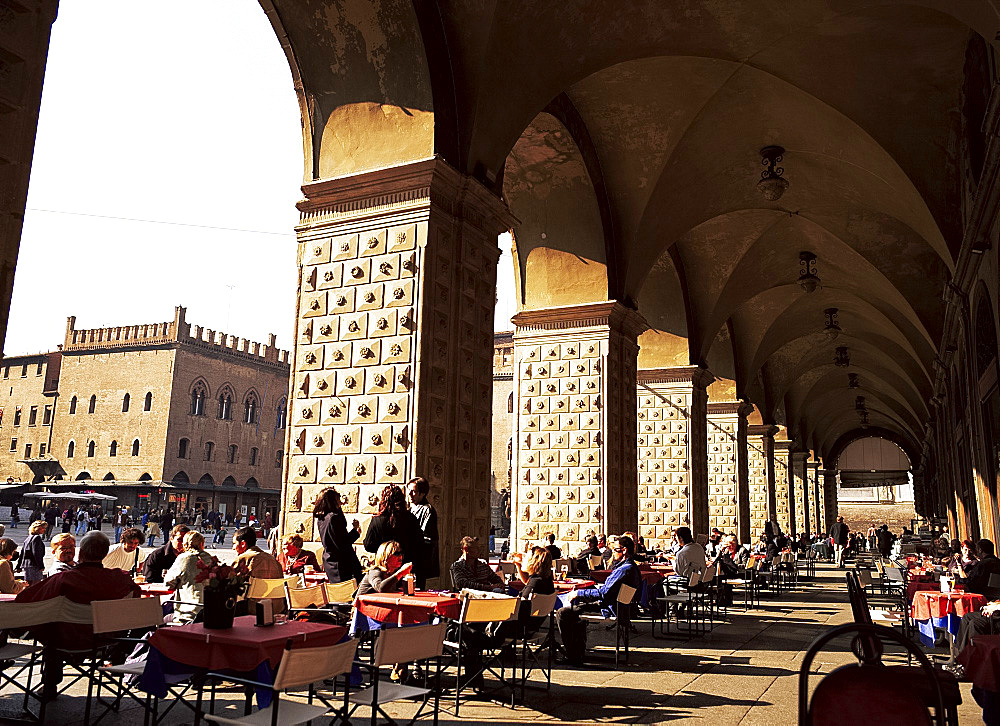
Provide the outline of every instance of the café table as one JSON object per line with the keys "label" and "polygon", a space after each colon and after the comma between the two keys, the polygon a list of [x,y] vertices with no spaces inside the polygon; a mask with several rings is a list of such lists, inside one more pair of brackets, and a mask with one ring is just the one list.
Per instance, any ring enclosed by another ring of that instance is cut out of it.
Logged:
{"label": "caf\u00e9 table", "polygon": [[[141,689],[159,698],[167,697],[167,683],[171,676],[213,671],[227,671],[236,674],[248,674],[255,680],[266,683],[272,682],[286,644],[291,639],[293,648],[330,646],[342,641],[348,629],[340,625],[290,620],[283,624],[256,628],[254,616],[241,616],[234,619],[234,627],[226,629],[206,629],[202,623],[192,623],[181,626],[158,628],[150,638],[145,671],[138,682]],[[270,704],[270,690],[257,690],[258,705],[263,708]]]}
{"label": "caf\u00e9 table", "polygon": [[965,669],[965,679],[973,683],[972,693],[973,697],[983,710],[983,721],[988,724],[1000,722],[1000,635],[974,635],[969,642],[958,655],[957,660]]}
{"label": "caf\u00e9 table", "polygon": [[[640,570],[641,583],[638,602],[644,609],[648,607],[653,594],[653,588],[668,575],[666,572],[659,569],[653,570]],[[591,570],[590,575],[597,583],[604,583],[614,570]],[[673,574],[672,568],[668,574]]]}
{"label": "caf\u00e9 table", "polygon": [[351,634],[356,636],[388,626],[405,626],[430,622],[440,617],[456,619],[460,616],[460,599],[451,593],[420,591],[411,596],[400,593],[371,593],[359,596],[356,600],[350,630]]}
{"label": "caf\u00e9 table", "polygon": [[957,634],[961,618],[966,612],[974,612],[986,604],[986,599],[982,595],[965,592],[916,591],[913,598],[911,616],[916,623],[920,639],[925,645],[933,646],[935,639],[934,628],[946,629],[951,639]]}

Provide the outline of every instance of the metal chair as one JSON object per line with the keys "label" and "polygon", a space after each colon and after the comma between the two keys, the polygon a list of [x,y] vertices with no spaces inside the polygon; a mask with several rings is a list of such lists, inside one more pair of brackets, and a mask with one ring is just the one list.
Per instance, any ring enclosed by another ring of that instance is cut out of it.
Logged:
{"label": "metal chair", "polygon": [[[521,645],[521,699],[524,700],[526,685],[529,677],[534,670],[541,670],[546,680],[546,691],[551,687],[551,676],[555,650],[555,635],[554,612],[558,597],[556,593],[547,595],[535,594],[521,604],[522,612],[527,608],[526,617],[534,619],[545,618],[548,622],[532,633],[524,625]],[[543,661],[543,652],[548,658]],[[528,662],[529,658],[532,664],[529,669]]]}
{"label": "metal chair", "polygon": [[[701,582],[701,572],[695,569],[689,577],[686,588],[683,592],[669,593],[655,599],[663,606],[662,615],[659,619],[660,623],[660,635],[656,636],[655,629],[656,618],[653,619],[651,633],[654,638],[661,637],[669,637],[671,612],[673,610],[678,623],[678,632],[680,628],[680,612],[682,608],[686,608],[688,626],[687,631],[688,637],[694,632],[703,633],[705,628],[697,623],[702,623],[698,612],[700,600],[697,591],[698,586]],[[664,620],[667,626],[666,634],[663,629]]]}

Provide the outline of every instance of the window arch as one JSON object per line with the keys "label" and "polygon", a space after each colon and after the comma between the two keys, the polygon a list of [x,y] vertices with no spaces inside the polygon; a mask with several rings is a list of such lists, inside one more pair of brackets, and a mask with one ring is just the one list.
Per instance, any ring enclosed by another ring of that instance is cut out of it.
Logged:
{"label": "window arch", "polygon": [[118,445],[116,440],[112,440],[112,441],[109,447],[109,457],[113,457],[117,456],[117,451]]}
{"label": "window arch", "polygon": [[287,415],[287,397],[282,397],[276,409],[276,429],[283,429],[286,427]]}
{"label": "window arch", "polygon": [[233,464],[237,463],[238,451],[237,445],[233,444],[228,447],[228,463]]}
{"label": "window arch", "polygon": [[214,486],[214,480],[211,475],[206,473],[200,478],[198,483],[202,485]]}
{"label": "window arch", "polygon": [[139,456],[140,452],[140,440],[137,438],[133,440],[132,445],[131,455],[134,457]]}
{"label": "window arch", "polygon": [[76,414],[77,405],[79,400],[75,394],[70,400],[69,405],[69,414],[72,415]]}
{"label": "window arch", "polygon": [[88,442],[87,455],[89,457],[94,457],[96,449],[96,442],[92,440]]}
{"label": "window arch", "polygon": [[113,481],[115,480],[115,476],[112,472],[108,472],[103,478],[104,481]]}
{"label": "window arch", "polygon": [[236,487],[237,483],[235,479],[231,476],[227,476],[222,482],[222,486],[232,487]]}
{"label": "window arch", "polygon": [[152,480],[152,476],[147,472],[148,473],[143,473],[138,479],[138,481],[150,481]]}
{"label": "window arch", "polygon": [[231,389],[227,384],[220,392],[218,398],[218,418],[221,420],[232,420],[232,402],[233,394]]}
{"label": "window arch", "polygon": [[130,405],[130,393],[125,393],[122,400],[122,412],[125,413],[129,411]]}
{"label": "window arch", "polygon": [[75,443],[72,439],[68,444],[67,449],[67,458],[74,458],[75,452]]}
{"label": "window arch", "polygon": [[213,457],[214,451],[214,442],[210,441],[205,443],[204,460],[207,461],[211,461]]}
{"label": "window arch", "polygon": [[191,389],[191,400],[190,415],[200,416],[204,415],[205,401],[208,394],[208,389],[206,384],[202,380],[198,380],[193,385]]}
{"label": "window arch", "polygon": [[81,471],[76,477],[77,481],[87,480],[91,480],[92,478],[89,472],[85,471]]}
{"label": "window arch", "polygon": [[251,424],[255,423],[257,420],[259,405],[257,396],[254,391],[249,391],[244,400],[244,423]]}
{"label": "window arch", "polygon": [[245,486],[248,488],[259,488],[259,482],[253,477],[251,477],[246,481]]}
{"label": "window arch", "polygon": [[514,407],[514,396],[512,391],[508,396],[507,403],[507,413],[513,413]]}
{"label": "window arch", "polygon": [[250,455],[249,466],[256,466],[258,457],[258,448],[253,446],[250,450]]}
{"label": "window arch", "polygon": [[179,471],[172,477],[171,481],[175,483],[188,483],[191,481],[185,471]]}
{"label": "window arch", "polygon": [[153,396],[151,392],[148,392],[145,394],[143,410],[149,412],[147,411],[151,411]]}
{"label": "window arch", "polygon": [[178,458],[183,459],[188,458],[189,450],[189,439],[185,438],[180,438],[178,446]]}
{"label": "window arch", "polygon": [[91,414],[95,413],[96,409],[97,398],[96,395],[91,395],[89,402],[89,406],[88,413]]}

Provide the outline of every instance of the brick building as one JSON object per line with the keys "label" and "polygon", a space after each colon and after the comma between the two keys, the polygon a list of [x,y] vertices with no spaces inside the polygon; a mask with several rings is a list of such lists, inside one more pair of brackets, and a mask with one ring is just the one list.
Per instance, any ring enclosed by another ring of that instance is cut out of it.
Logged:
{"label": "brick building", "polygon": [[76,329],[74,316],[69,318],[63,345],[55,352],[2,360],[3,388],[0,392],[0,476],[55,491],[90,489],[117,496],[120,504],[157,507],[239,509],[251,512],[276,511],[281,483],[289,369],[288,352],[277,350],[273,334],[267,346],[187,323],[184,307],[177,307],[172,322],[83,330]]}

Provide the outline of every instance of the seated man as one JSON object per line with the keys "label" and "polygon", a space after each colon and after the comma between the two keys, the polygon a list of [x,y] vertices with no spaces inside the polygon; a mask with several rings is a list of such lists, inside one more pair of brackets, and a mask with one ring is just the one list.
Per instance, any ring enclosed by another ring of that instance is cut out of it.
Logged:
{"label": "seated man", "polygon": [[71,569],[75,567],[76,547],[76,541],[72,534],[66,533],[61,533],[53,537],[50,541],[51,550],[54,560],[50,566],[45,570],[46,577]]}
{"label": "seated man", "polygon": [[502,578],[483,561],[478,558],[478,538],[466,536],[461,539],[462,555],[458,560],[451,565],[450,571],[453,587],[459,590],[465,589],[504,592],[504,584]]}
{"label": "seated man", "polygon": [[234,543],[233,548],[238,556],[233,565],[238,567],[241,562],[245,563],[250,573],[251,578],[270,579],[278,579],[283,577],[282,567],[272,555],[260,549],[257,545],[257,538],[256,531],[250,526],[238,529],[234,534]]}
{"label": "seated man", "polygon": [[276,559],[285,575],[299,574],[305,572],[309,568],[317,572],[320,568],[315,553],[303,547],[304,542],[301,536],[296,533],[285,537],[282,543],[282,551],[278,553]]}
{"label": "seated man", "polygon": [[614,549],[614,558],[612,562],[612,571],[604,582],[598,584],[592,588],[577,589],[572,596],[573,605],[582,605],[597,602],[602,610],[613,611],[622,585],[628,585],[638,590],[641,585],[641,575],[635,560],[635,544],[633,538],[623,534],[618,540]]}
{"label": "seated man", "polygon": [[131,573],[136,573],[140,568],[139,558],[140,554],[139,546],[143,539],[143,533],[140,529],[128,527],[122,530],[119,543],[111,548],[103,563],[104,567],[111,569],[119,569]]}
{"label": "seated man", "polygon": [[[99,531],[93,530],[84,535],[80,542],[78,553],[79,563],[75,568],[56,574],[18,594],[14,602],[37,602],[61,596],[75,603],[88,604],[95,600],[105,600],[141,596],[141,589],[121,570],[104,568],[102,562],[111,547],[108,537]],[[90,648],[93,635],[90,625],[62,623],[52,623],[31,629],[31,635],[43,643],[43,697],[50,700],[56,696],[58,685],[62,678],[63,662],[61,655],[55,652],[54,648],[74,650]]]}
{"label": "seated man", "polygon": [[958,582],[965,586],[966,591],[986,595],[989,590],[990,575],[1000,574],[1000,560],[996,556],[993,542],[987,539],[980,539],[977,543],[976,548],[979,559],[966,569],[960,568]]}
{"label": "seated man", "polygon": [[591,535],[586,540],[588,546],[576,555],[577,564],[575,569],[579,573],[589,573],[590,569],[590,557],[604,557],[599,545],[597,536]]}
{"label": "seated man", "polygon": [[677,528],[675,534],[681,546],[676,556],[674,568],[676,573],[668,579],[675,581],[688,581],[694,571],[704,572],[706,565],[706,553],[704,547],[695,542],[690,527],[683,526]]}
{"label": "seated man", "polygon": [[185,525],[179,524],[169,530],[170,534],[165,544],[151,552],[143,563],[142,572],[147,582],[154,583],[160,583],[164,581],[164,574],[173,564],[177,557],[183,550],[183,538],[190,529]]}

